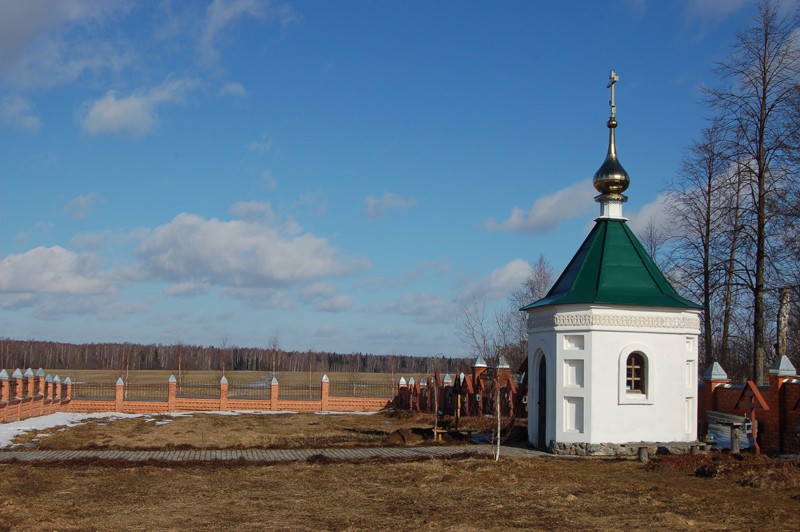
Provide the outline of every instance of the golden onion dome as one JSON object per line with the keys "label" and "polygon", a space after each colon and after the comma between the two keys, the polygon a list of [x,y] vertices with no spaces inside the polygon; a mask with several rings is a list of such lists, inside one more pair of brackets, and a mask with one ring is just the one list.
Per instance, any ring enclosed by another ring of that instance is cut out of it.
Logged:
{"label": "golden onion dome", "polygon": [[612,116],[607,123],[609,130],[609,145],[607,155],[605,160],[593,177],[593,184],[596,190],[604,195],[620,195],[627,189],[630,183],[630,179],[628,174],[619,161],[617,157],[615,142],[615,129],[617,126],[617,120]]}
{"label": "golden onion dome", "polygon": [[622,166],[617,157],[615,141],[615,130],[617,126],[615,98],[615,85],[619,81],[619,77],[612,69],[607,86],[611,91],[611,97],[609,102],[611,109],[610,117],[607,123],[609,130],[609,144],[606,159],[595,174],[593,180],[594,187],[601,195],[595,199],[602,202],[606,200],[622,201],[626,199],[622,194],[628,187],[630,183],[629,176]]}

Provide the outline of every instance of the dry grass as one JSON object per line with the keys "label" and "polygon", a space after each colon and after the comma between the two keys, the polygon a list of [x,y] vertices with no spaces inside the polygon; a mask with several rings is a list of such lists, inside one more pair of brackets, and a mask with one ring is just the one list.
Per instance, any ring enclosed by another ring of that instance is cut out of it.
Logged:
{"label": "dry grass", "polygon": [[370,530],[411,528],[456,530],[501,529],[754,529],[763,528],[796,530],[799,489],[774,487],[744,487],[731,478],[700,478],[674,468],[652,469],[631,461],[555,459],[507,459],[497,463],[481,458],[464,458],[453,460],[430,460],[407,463],[299,463],[264,466],[197,464],[178,466],[29,465],[23,464],[0,464],[0,508],[4,525],[13,530],[74,529],[176,530],[181,529],[293,530],[310,529],[339,530]]}
{"label": "dry grass", "polygon": [[[457,530],[502,529],[760,529],[797,530],[800,489],[800,464],[760,457],[713,454],[702,456],[659,456],[644,467],[636,461],[552,458],[504,459],[497,463],[485,458],[464,455],[454,459],[335,461],[329,459],[269,465],[236,462],[131,464],[126,462],[0,463],[0,530],[74,530],[97,529],[152,530],[304,530],[374,530],[408,528]],[[125,419],[105,425],[100,421],[40,436],[40,448],[57,449],[113,448],[118,449],[151,449],[171,447],[243,448],[383,444],[393,435],[413,434],[415,428],[430,428],[431,418],[419,415],[321,416],[311,414],[222,416],[196,414],[161,425],[142,419]]]}
{"label": "dry grass", "polygon": [[427,414],[403,415],[381,414],[367,415],[346,414],[334,415],[319,415],[310,413],[292,414],[243,414],[235,416],[195,413],[177,417],[156,415],[134,418],[119,419],[109,423],[106,419],[91,420],[66,430],[60,427],[24,433],[14,440],[14,444],[34,444],[41,450],[123,449],[140,450],[175,449],[248,449],[271,448],[307,448],[390,445],[412,445],[421,443],[432,436],[433,417]]}

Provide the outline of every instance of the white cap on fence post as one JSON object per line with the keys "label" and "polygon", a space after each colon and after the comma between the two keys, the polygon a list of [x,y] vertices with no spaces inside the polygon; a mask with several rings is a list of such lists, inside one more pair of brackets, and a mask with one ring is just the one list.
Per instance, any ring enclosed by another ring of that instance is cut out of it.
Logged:
{"label": "white cap on fence post", "polygon": [[120,376],[116,382],[116,386],[124,386],[124,382]]}
{"label": "white cap on fence post", "polygon": [[398,382],[399,386],[403,387],[407,386],[407,382],[405,378],[401,376],[401,377]]}
{"label": "white cap on fence post", "polygon": [[220,384],[228,384],[228,382],[227,378],[223,375],[220,380]]}
{"label": "white cap on fence post", "polygon": [[28,368],[25,372],[23,377],[30,378],[34,376],[34,374],[31,368]]}
{"label": "white cap on fence post", "polygon": [[279,385],[278,380],[274,375],[271,382],[271,385]]}
{"label": "white cap on fence post", "polygon": [[9,380],[9,377],[7,371],[4,369],[3,368],[0,372],[0,380]]}
{"label": "white cap on fence post", "polygon": [[59,384],[61,383],[61,380],[59,376],[57,375],[53,378],[53,382]]}
{"label": "white cap on fence post", "polygon": [[14,379],[18,379],[22,378],[22,373],[18,367],[13,373],[11,377]]}
{"label": "white cap on fence post", "polygon": [[324,374],[322,378],[322,382],[329,382],[329,376],[328,378],[327,374]]}
{"label": "white cap on fence post", "polygon": [[177,382],[177,380],[174,375],[175,374],[171,374],[168,380],[169,383]]}
{"label": "white cap on fence post", "polygon": [[36,371],[35,376],[37,377],[41,377],[45,376],[45,374],[43,368],[40,368]]}

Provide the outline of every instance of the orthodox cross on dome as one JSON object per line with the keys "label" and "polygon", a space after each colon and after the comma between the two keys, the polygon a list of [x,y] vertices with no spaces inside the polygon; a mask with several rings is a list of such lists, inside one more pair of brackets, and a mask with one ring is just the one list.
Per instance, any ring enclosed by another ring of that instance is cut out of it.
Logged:
{"label": "orthodox cross on dome", "polygon": [[613,119],[616,113],[615,96],[615,85],[619,80],[619,76],[612,70],[609,77],[610,80],[606,87],[611,89],[611,96],[609,101],[611,109],[611,118]]}
{"label": "orthodox cross on dome", "polygon": [[593,185],[600,194],[594,199],[601,204],[601,218],[624,219],[622,215],[622,205],[628,198],[622,193],[629,187],[630,179],[617,157],[615,138],[615,130],[618,124],[616,118],[615,85],[619,81],[619,77],[612,69],[607,86],[611,91],[610,103],[611,113],[606,125],[609,129],[609,142],[607,155],[604,162],[595,174],[593,180]]}

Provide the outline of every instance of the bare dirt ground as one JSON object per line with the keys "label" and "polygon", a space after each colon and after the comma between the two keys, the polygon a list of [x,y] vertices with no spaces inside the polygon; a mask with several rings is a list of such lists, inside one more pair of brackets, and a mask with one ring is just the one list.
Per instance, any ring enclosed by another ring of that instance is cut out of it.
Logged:
{"label": "bare dirt ground", "polygon": [[[537,458],[491,460],[469,455],[466,445],[464,455],[453,459],[337,461],[322,459],[270,465],[241,462],[184,463],[68,462],[0,464],[0,530],[83,530],[87,529],[162,530],[299,530],[463,529],[714,529],[762,529],[797,530],[800,523],[800,465],[793,461],[714,453],[700,456],[657,456],[646,466],[632,460]],[[269,433],[279,447],[291,441],[310,443],[326,439],[340,445],[372,445],[396,431],[428,427],[431,420],[421,416],[316,416],[311,414],[231,417],[204,414],[160,424],[133,419],[77,426],[40,439],[40,448],[75,449],[104,445],[114,448],[149,448],[215,443],[220,449],[263,445],[256,433]]]}

